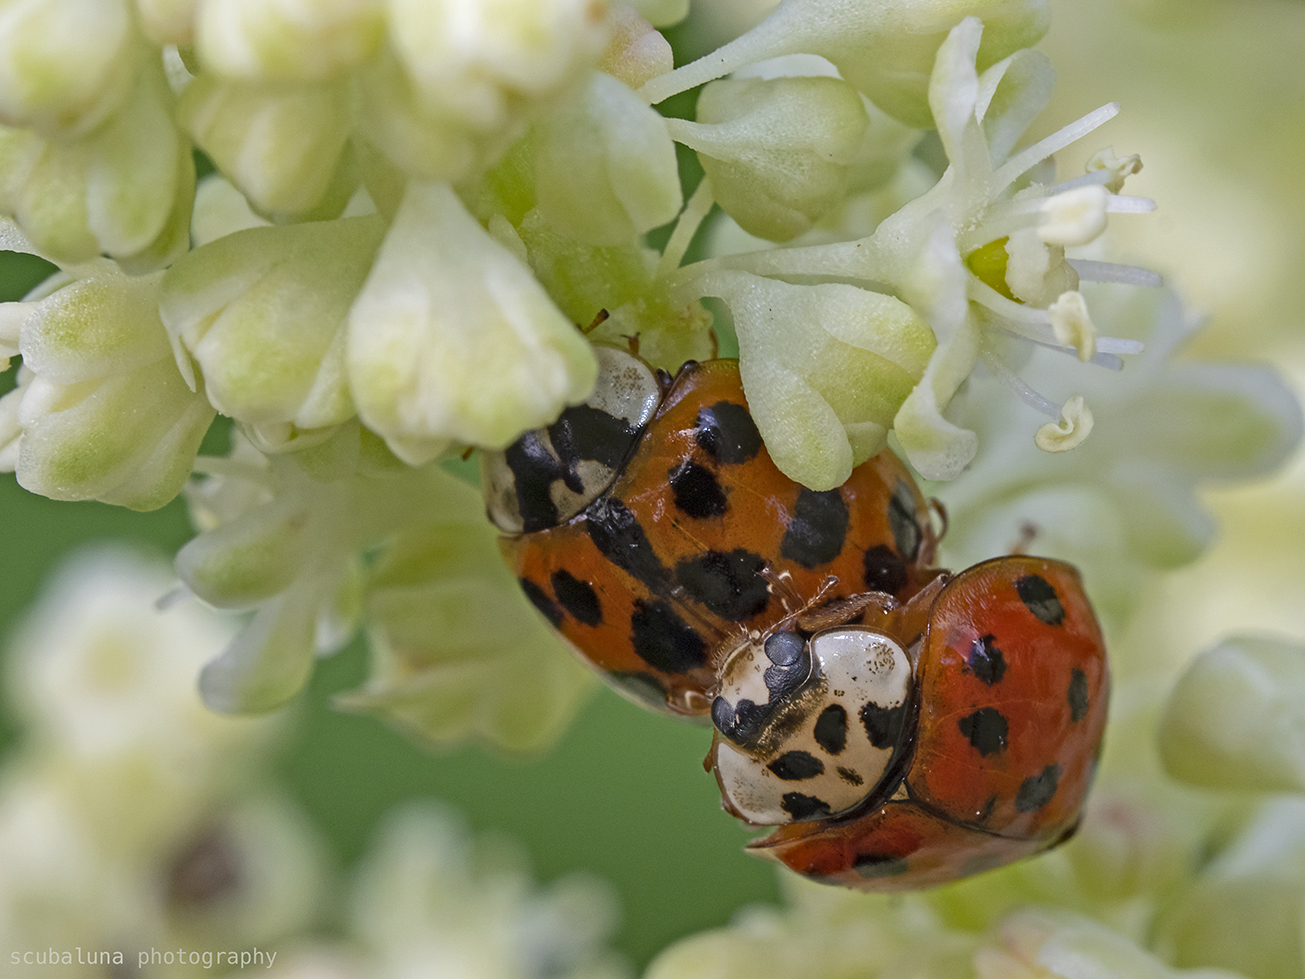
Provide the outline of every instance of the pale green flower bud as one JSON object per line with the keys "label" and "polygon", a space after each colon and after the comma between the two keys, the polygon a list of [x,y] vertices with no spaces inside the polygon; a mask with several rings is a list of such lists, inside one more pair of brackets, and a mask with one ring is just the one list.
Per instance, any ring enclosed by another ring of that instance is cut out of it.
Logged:
{"label": "pale green flower bud", "polygon": [[351,388],[363,423],[384,437],[395,454],[414,465],[433,459],[454,441],[502,449],[525,430],[551,422],[564,406],[584,399],[597,374],[596,359],[580,332],[563,316],[524,264],[479,225],[447,186],[411,183],[350,316],[347,358]]}
{"label": "pale green flower bud", "polygon": [[563,108],[538,126],[535,142],[536,191],[541,212],[560,232],[589,245],[618,245],[633,241],[641,234],[675,219],[683,202],[675,151],[665,118],[641,101],[624,83],[602,72],[592,71],[582,91],[564,103]]}
{"label": "pale green flower bud", "polygon": [[1259,979],[1294,979],[1305,973],[1305,948],[1301,940],[1302,917],[1305,912],[1305,801],[1298,796],[1281,798],[1265,803],[1234,841],[1204,868],[1199,879],[1158,922],[1153,943],[1157,949],[1181,967],[1222,967]]}
{"label": "pale green flower bud", "polygon": [[384,0],[207,0],[199,5],[195,28],[197,57],[206,69],[229,79],[256,81],[319,81],[335,78],[362,63],[379,49],[385,34]]}
{"label": "pale green flower bud", "polygon": [[362,106],[358,120],[365,135],[406,172],[425,181],[455,181],[496,160],[519,135],[529,114],[578,78],[598,57],[608,36],[604,0],[484,0],[468,4],[442,0],[389,0],[389,45],[361,77]]}
{"label": "pale green flower bud", "polygon": [[0,121],[7,125],[30,127],[46,135],[85,133],[104,120],[126,96],[131,85],[139,53],[126,0],[9,0],[0,6]]}
{"label": "pale green flower bud", "polygon": [[108,121],[83,139],[47,141],[30,132],[11,130],[0,133],[0,207],[12,213],[35,246],[48,257],[65,264],[84,262],[104,252],[119,260],[130,273],[148,272],[168,263],[188,247],[188,225],[194,190],[194,166],[190,147],[171,121],[172,97],[160,64],[142,66],[131,95]]}
{"label": "pale green flower bud", "polygon": [[857,91],[840,79],[825,77],[788,77],[769,79],[744,78],[714,82],[703,89],[697,104],[697,123],[668,119],[672,137],[696,150],[718,204],[748,232],[769,240],[786,241],[805,231],[843,197],[852,164],[856,161],[869,121]]}
{"label": "pale green flower bud", "polygon": [[1167,771],[1176,778],[1205,788],[1305,792],[1305,647],[1283,641],[1243,636],[1230,639],[1199,656],[1180,678],[1168,702],[1160,731],[1160,744]]}
{"label": "pale green flower bud", "polygon": [[303,430],[337,424],[354,415],[346,377],[344,324],[350,306],[367,275],[386,228],[381,218],[375,216],[279,227],[252,228],[222,237],[187,254],[165,274],[159,312],[170,334],[179,339],[198,364],[210,402],[224,414],[257,426],[286,421]]}
{"label": "pale green flower bud", "polygon": [[262,212],[294,215],[309,211],[322,200],[335,180],[350,129],[351,94],[347,82],[264,85],[223,81],[212,75],[200,74],[185,90],[178,105],[181,124],[222,173]]}
{"label": "pale green flower bud", "polygon": [[[600,70],[617,78],[634,90],[652,78],[673,70],[673,53],[669,43],[637,10],[627,6],[619,6],[613,10],[611,18],[611,36],[596,66]],[[687,0],[678,1],[687,13]]]}
{"label": "pale green flower bud", "polygon": [[932,128],[935,124],[930,112],[927,91],[936,53],[947,32],[967,16],[982,16],[985,27],[979,62],[985,68],[1017,50],[1034,44],[1047,30],[1048,16],[1044,0],[932,0],[923,3],[913,0],[784,0],[765,22],[704,58],[648,82],[640,92],[651,104],[755,62],[795,53],[819,54],[837,66],[842,77],[871,99],[879,108],[917,128]]}
{"label": "pale green flower bud", "polygon": [[631,7],[643,18],[647,20],[650,24],[659,28],[671,26],[678,23],[688,15],[689,9],[689,0],[630,0]]}
{"label": "pale green flower bud", "polygon": [[445,477],[438,504],[426,511],[430,521],[408,527],[387,547],[372,570],[367,586],[366,613],[373,654],[371,677],[362,688],[338,698],[341,706],[379,715],[421,739],[445,745],[472,738],[515,751],[538,750],[556,741],[592,687],[592,679],[522,595],[499,555],[496,531],[483,519],[484,502],[472,487]]}
{"label": "pale green flower bud", "polygon": [[844,483],[854,467],[885,448],[888,427],[924,372],[936,344],[931,330],[911,308],[894,297],[840,284],[798,286],[737,272],[717,272],[704,277],[696,286],[706,294],[722,297],[731,309],[739,342],[740,373],[748,395],[749,409],[777,466],[791,478],[817,490],[828,490]]}
{"label": "pale green flower bud", "polygon": [[194,456],[214,414],[205,397],[188,389],[174,362],[156,307],[160,275],[130,279],[106,261],[86,276],[42,299],[22,325],[20,346],[25,364],[35,375],[23,391],[18,420],[22,431],[16,468],[18,482],[29,490],[57,499],[95,499],[143,510],[157,508],[173,498],[189,475]]}
{"label": "pale green flower bud", "polygon": [[192,48],[194,43],[195,12],[200,0],[134,0],[143,32],[151,41],[160,46],[173,45],[179,48]]}

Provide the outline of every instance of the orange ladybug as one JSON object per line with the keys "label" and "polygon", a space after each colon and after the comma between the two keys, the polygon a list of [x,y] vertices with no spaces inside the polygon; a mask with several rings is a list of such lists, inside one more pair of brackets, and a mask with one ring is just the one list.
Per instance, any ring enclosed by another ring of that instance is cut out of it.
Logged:
{"label": "orange ladybug", "polygon": [[530,599],[585,660],[622,694],[654,710],[682,717],[709,715],[715,731],[709,761],[727,810],[750,825],[778,827],[748,848],[817,880],[882,892],[920,888],[967,876],[1047,849],[1073,834],[1094,770],[1105,722],[1108,675],[1103,638],[1074,568],[1059,562],[1023,556],[996,558],[953,576],[932,566],[937,542],[929,508],[905,467],[888,451],[862,464],[839,489],[815,493],[783,476],[770,459],[749,413],[734,360],[686,364],[674,379],[621,350],[597,347],[601,373],[593,396],[501,452],[485,454],[482,469],[489,515],[503,533],[503,554]]}
{"label": "orange ladybug", "polygon": [[866,462],[838,489],[817,493],[786,478],[772,462],[746,406],[736,360],[687,363],[674,379],[655,373],[637,357],[616,348],[597,347],[601,375],[587,403],[566,409],[552,426],[528,433],[505,451],[483,454],[482,470],[490,519],[505,533],[501,549],[527,596],[569,642],[619,692],[645,706],[684,717],[707,714],[727,647],[737,637],[768,629],[792,611],[783,594],[810,596],[835,577],[828,598],[875,590],[905,600],[932,576],[935,541],[929,509],[906,468],[888,451]]}

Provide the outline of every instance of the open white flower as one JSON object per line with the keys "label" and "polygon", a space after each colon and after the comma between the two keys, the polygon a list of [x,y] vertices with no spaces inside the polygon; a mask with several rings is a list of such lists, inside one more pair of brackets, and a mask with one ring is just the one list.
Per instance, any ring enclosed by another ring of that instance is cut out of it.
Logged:
{"label": "open white flower", "polygon": [[[981,359],[1008,382],[1022,398],[1061,425],[1060,433],[1045,429],[1040,442],[1050,450],[1062,450],[1082,440],[1091,424],[1088,408],[1056,405],[1032,390],[1007,367],[1003,350],[1015,339],[1080,355],[1092,346],[1091,362],[1118,369],[1120,353],[1138,353],[1137,341],[1096,336],[1077,291],[1080,275],[1154,286],[1159,278],[1141,270],[1101,263],[1070,263],[1064,258],[1063,243],[1084,244],[1101,232],[1107,211],[1150,211],[1152,202],[1110,194],[1102,188],[1116,171],[1103,168],[1062,184],[1047,183],[1046,158],[1115,115],[1117,106],[1106,106],[1014,155],[1014,143],[1048,99],[1053,77],[1044,57],[1024,49],[979,74],[975,67],[984,28],[972,17],[952,29],[938,52],[929,88],[929,100],[950,165],[936,186],[883,221],[870,236],[852,241],[726,256],[681,269],[677,278],[684,296],[710,289],[721,268],[774,277],[820,277],[892,294],[910,306],[930,327],[938,344],[912,392],[901,403],[892,424],[910,461],[928,478],[953,479],[975,455],[978,438],[943,415],[948,403]],[[801,421],[780,411],[762,432],[769,444],[805,435]],[[786,469],[787,474],[804,482],[818,477],[810,468]],[[767,401],[767,391],[749,387],[750,402]],[[746,322],[739,327],[741,352],[748,346]]]}

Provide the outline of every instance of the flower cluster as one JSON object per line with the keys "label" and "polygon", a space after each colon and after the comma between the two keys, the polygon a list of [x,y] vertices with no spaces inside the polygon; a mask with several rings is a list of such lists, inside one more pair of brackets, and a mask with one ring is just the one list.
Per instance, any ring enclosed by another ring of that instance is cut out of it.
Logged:
{"label": "flower cluster", "polygon": [[[464,451],[501,448],[586,397],[597,374],[593,343],[628,346],[665,371],[718,351],[710,302],[729,309],[749,405],[772,458],[792,479],[824,491],[892,442],[926,478],[956,481],[954,549],[965,563],[1005,550],[1011,520],[1045,513],[1077,561],[1085,528],[1099,515],[1111,533],[1088,560],[1155,567],[1193,558],[1210,536],[1191,489],[1202,478],[1258,474],[1278,463],[1300,435],[1296,405],[1268,374],[1219,367],[1163,369],[1169,336],[1124,302],[1096,297],[1080,280],[1102,280],[1138,294],[1159,277],[1094,253],[1110,213],[1150,211],[1152,202],[1121,193],[1141,160],[1102,149],[1079,177],[1057,178],[1053,155],[1113,117],[1114,103],[1019,149],[1054,84],[1048,59],[1030,48],[1048,27],[1043,0],[785,0],[758,27],[679,69],[658,29],[686,13],[675,0],[477,0],[196,0],[37,0],[0,21],[0,245],[48,258],[59,270],[23,300],[0,305],[0,357],[22,357],[14,388],[0,400],[0,463],[33,493],[154,509],[185,490],[199,534],[177,557],[181,581],[209,605],[253,614],[200,679],[205,702],[225,712],[273,710],[302,690],[315,660],[365,631],[374,655],[369,682],[341,700],[442,744],[470,736],[515,749],[542,746],[562,732],[589,683],[503,572],[476,494],[449,472]],[[1047,418],[1033,426],[990,395],[993,378]],[[666,118],[653,106],[700,86],[694,119]],[[216,415],[231,421],[227,453],[197,455]],[[694,152],[705,176],[686,194],[676,144]],[[704,224],[717,254],[684,264]],[[1152,342],[1142,369],[1113,373]],[[646,237],[659,227],[670,232],[659,252]],[[196,185],[194,158],[215,168]],[[1047,398],[1020,377],[1034,369]],[[921,140],[936,140],[934,171]]]}

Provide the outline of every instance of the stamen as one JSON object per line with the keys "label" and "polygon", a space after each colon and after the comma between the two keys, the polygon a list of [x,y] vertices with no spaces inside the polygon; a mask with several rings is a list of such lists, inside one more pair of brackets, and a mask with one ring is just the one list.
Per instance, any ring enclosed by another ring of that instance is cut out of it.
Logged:
{"label": "stamen", "polygon": [[1058,406],[1035,391],[1028,385],[1003,362],[986,342],[980,345],[980,357],[992,373],[1017,395],[1024,402],[1036,410],[1054,419],[1060,416],[1061,410]]}
{"label": "stamen", "polygon": [[1137,266],[1082,259],[1067,259],[1068,263],[1083,280],[1107,283],[1117,283],[1150,288],[1163,286],[1163,278],[1157,273]]}
{"label": "stamen", "polygon": [[656,278],[662,278],[679,267],[685,254],[702,222],[710,211],[714,202],[709,179],[704,176],[686,204],[666,245],[659,263]]}
{"label": "stamen", "polygon": [[1068,191],[1046,199],[1041,203],[1045,219],[1038,227],[1039,238],[1047,244],[1067,246],[1088,244],[1106,229],[1106,213],[1111,195],[1101,186],[1085,186]]}
{"label": "stamen", "polygon": [[1053,332],[1062,345],[1075,348],[1080,362],[1089,362],[1096,352],[1096,329],[1090,318],[1085,301],[1078,291],[1065,291],[1048,307]]}
{"label": "stamen", "polygon": [[1152,213],[1158,208],[1154,200],[1147,198],[1117,195],[1111,194],[1106,203],[1106,211],[1112,213]]}
{"label": "stamen", "polygon": [[1127,177],[1142,170],[1142,163],[1139,155],[1134,154],[1121,158],[1115,155],[1112,147],[1099,151],[1086,163],[1087,174],[1105,174],[1104,184],[1112,193],[1119,194]]}
{"label": "stamen", "polygon": [[1047,452],[1057,453],[1067,451],[1081,444],[1091,432],[1094,422],[1093,415],[1081,396],[1073,395],[1061,409],[1059,422],[1045,424],[1036,431],[1034,441],[1038,448]]}
{"label": "stamen", "polygon": [[1113,175],[1107,170],[1096,170],[1082,176],[1064,181],[1048,186],[1047,193],[1053,195],[1084,186],[1106,186],[1110,181]]}
{"label": "stamen", "polygon": [[1040,161],[1083,137],[1114,117],[1120,111],[1119,103],[1115,102],[1101,107],[1079,119],[1012,157],[993,173],[993,193],[999,192]]}

